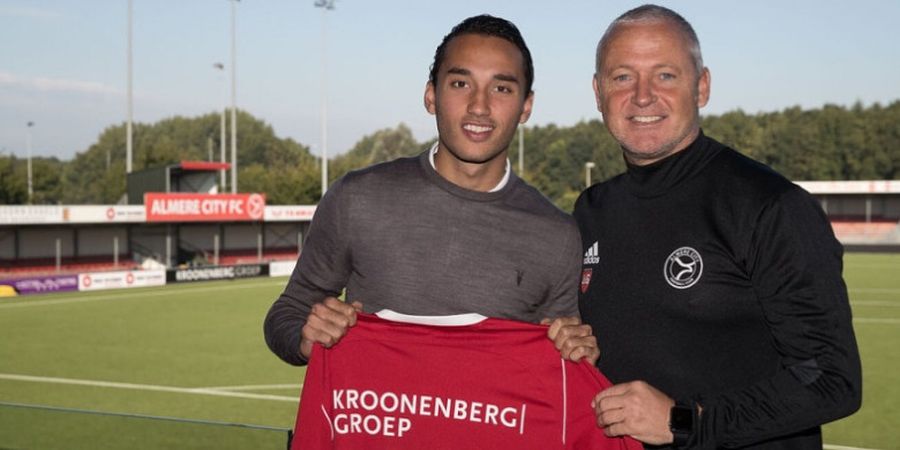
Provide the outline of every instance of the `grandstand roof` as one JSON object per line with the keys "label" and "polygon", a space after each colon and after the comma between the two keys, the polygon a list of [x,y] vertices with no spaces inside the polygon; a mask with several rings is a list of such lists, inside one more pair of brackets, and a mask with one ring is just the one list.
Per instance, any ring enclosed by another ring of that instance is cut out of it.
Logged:
{"label": "grandstand roof", "polygon": [[795,183],[812,194],[900,194],[900,180],[861,180],[857,181],[798,181]]}

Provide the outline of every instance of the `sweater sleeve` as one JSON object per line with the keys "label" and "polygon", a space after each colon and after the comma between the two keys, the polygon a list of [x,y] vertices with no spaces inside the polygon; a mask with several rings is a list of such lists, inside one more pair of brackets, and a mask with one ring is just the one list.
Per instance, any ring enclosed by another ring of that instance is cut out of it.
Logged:
{"label": "sweater sleeve", "polygon": [[270,308],[264,322],[264,332],[266,343],[273,352],[283,360],[293,365],[304,365],[308,361],[299,354],[302,329],[313,305],[328,296],[339,296],[346,284],[350,271],[350,241],[345,196],[344,179],[338,181],[331,187],[318,205],[299,260],[283,292]]}
{"label": "sweater sleeve", "polygon": [[554,270],[557,275],[557,280],[550,288],[538,315],[541,318],[580,317],[578,306],[578,295],[579,277],[581,270],[581,240],[579,230],[571,216],[562,231],[566,237],[564,245],[555,256]]}
{"label": "sweater sleeve", "polygon": [[695,435],[695,448],[738,447],[811,428],[851,414],[859,408],[861,401],[861,371],[859,355],[851,321],[851,314],[846,287],[842,278],[842,248],[835,238],[823,213],[814,199],[799,188],[794,188],[775,197],[759,212],[747,257],[747,267],[770,334],[759,339],[770,339],[780,355],[781,365],[769,378],[752,385],[728,392],[698,395],[693,398],[702,406],[702,414]]}

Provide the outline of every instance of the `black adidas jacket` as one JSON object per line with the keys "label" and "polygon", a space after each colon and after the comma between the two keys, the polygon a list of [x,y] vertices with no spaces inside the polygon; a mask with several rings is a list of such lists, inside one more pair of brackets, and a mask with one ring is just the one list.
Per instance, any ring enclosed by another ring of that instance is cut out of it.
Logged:
{"label": "black adidas jacket", "polygon": [[820,424],[846,416],[858,409],[861,399],[861,371],[845,283],[842,279],[842,250],[817,202],[803,190],[766,167],[701,134],[689,148],[646,167],[629,166],[626,173],[585,190],[576,203],[574,215],[579,224],[586,256],[583,268],[580,307],[583,320],[593,326],[602,354],[597,366],[615,383],[642,379],[676,399],[697,401],[702,405],[702,417],[696,425],[690,448],[822,449]]}

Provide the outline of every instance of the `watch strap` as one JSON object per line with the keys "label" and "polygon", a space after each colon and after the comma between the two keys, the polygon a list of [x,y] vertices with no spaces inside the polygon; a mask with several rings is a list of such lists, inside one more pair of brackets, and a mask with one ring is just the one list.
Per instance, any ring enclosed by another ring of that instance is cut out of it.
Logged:
{"label": "watch strap", "polygon": [[692,439],[698,418],[696,403],[689,401],[676,401],[675,405],[671,408],[670,413],[669,426],[673,436],[673,445],[677,448],[685,448]]}

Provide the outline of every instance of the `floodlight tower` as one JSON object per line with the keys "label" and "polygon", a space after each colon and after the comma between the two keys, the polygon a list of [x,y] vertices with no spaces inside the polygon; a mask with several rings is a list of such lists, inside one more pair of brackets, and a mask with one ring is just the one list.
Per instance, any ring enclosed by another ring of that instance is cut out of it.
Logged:
{"label": "floodlight tower", "polygon": [[587,188],[591,186],[591,170],[597,165],[593,162],[588,161],[590,162],[585,162],[585,187]]}
{"label": "floodlight tower", "polygon": [[[227,89],[222,89],[225,93],[223,96],[223,105],[221,114],[220,131],[220,142],[219,146],[220,152],[220,163],[226,163],[226,148],[227,144],[226,135],[226,113],[228,109],[227,104]],[[224,168],[220,170],[220,181],[221,187],[220,192],[225,192],[226,182],[226,172]],[[219,62],[213,64],[214,68],[223,72],[224,75],[225,68],[224,64]]]}
{"label": "floodlight tower", "polygon": [[519,148],[518,157],[518,175],[523,178],[524,174],[524,124],[520,124],[518,128],[518,150]]}
{"label": "floodlight tower", "polygon": [[236,3],[240,0],[231,0],[231,58],[232,62],[231,67],[231,155],[232,162],[231,183],[231,193],[237,193],[238,184],[237,179],[238,168],[237,153],[237,137],[236,114],[236,35],[235,29],[236,27]]}
{"label": "floodlight tower", "polygon": [[32,203],[33,192],[32,175],[32,136],[31,129],[34,125],[34,122],[30,121],[27,124],[27,134],[26,138],[27,150],[27,184],[28,204]]}
{"label": "floodlight tower", "polygon": [[322,81],[322,131],[321,143],[322,147],[321,151],[322,167],[322,184],[321,193],[324,198],[328,184],[327,133],[327,34],[327,11],[334,10],[336,0],[315,0],[314,6],[322,9],[322,58],[321,69],[322,73],[321,77]]}
{"label": "floodlight tower", "polygon": [[128,6],[127,47],[127,112],[126,135],[126,173],[132,173],[133,145],[133,52],[132,48],[133,34],[133,0],[128,0]]}

